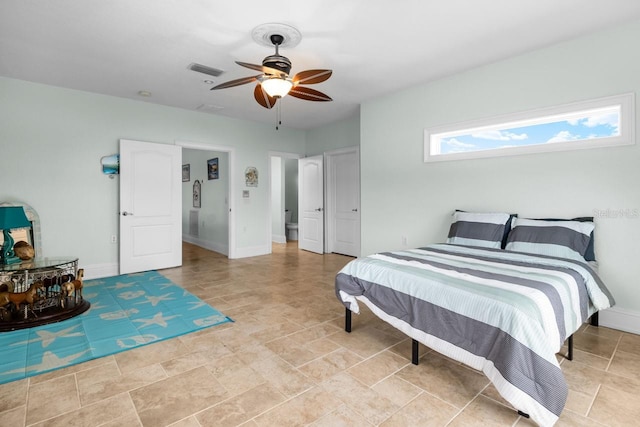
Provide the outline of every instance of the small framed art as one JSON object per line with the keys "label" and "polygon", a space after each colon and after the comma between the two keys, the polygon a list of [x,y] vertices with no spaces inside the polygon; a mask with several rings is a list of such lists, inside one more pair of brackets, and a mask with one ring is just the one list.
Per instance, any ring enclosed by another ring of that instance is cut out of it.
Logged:
{"label": "small framed art", "polygon": [[219,177],[219,163],[218,158],[213,158],[208,160],[207,161],[208,180],[218,179]]}
{"label": "small framed art", "polygon": [[186,164],[182,165],[182,182],[189,182],[190,180],[190,164]]}

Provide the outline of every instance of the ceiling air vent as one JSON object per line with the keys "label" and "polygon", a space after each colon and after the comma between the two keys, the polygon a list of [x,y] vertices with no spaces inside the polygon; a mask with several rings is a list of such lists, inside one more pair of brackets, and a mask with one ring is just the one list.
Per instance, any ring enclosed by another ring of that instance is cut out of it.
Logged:
{"label": "ceiling air vent", "polygon": [[224,72],[225,71],[214,68],[206,66],[201,64],[195,63],[191,63],[188,67],[188,69],[201,73],[215,77],[217,77],[224,73]]}

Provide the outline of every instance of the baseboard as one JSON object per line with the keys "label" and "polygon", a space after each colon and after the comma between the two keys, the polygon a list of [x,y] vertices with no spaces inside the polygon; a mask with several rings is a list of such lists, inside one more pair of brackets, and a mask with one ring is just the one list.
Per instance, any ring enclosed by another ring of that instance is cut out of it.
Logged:
{"label": "baseboard", "polygon": [[272,242],[282,244],[287,242],[287,240],[285,235],[272,235]]}
{"label": "baseboard", "polygon": [[222,244],[201,239],[189,235],[183,234],[182,239],[185,242],[216,252],[220,253],[224,255],[228,256],[229,251],[228,249],[228,245]]}
{"label": "baseboard", "polygon": [[99,264],[84,266],[79,266],[84,269],[84,273],[83,277],[87,280],[107,277],[111,277],[119,275],[119,263],[115,263],[111,264]]}
{"label": "baseboard", "polygon": [[599,324],[606,327],[636,334],[640,334],[640,313],[635,311],[615,307],[599,312]]}
{"label": "baseboard", "polygon": [[251,247],[237,248],[233,257],[234,258],[242,258],[266,255],[271,253],[271,241],[268,245],[264,245]]}

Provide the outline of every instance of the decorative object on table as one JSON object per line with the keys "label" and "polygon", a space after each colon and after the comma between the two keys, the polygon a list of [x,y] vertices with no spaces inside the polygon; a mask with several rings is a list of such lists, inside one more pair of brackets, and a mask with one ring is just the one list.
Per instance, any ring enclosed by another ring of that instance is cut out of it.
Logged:
{"label": "decorative object on table", "polygon": [[13,248],[15,255],[23,261],[30,260],[35,256],[35,252],[33,247],[27,242],[23,241],[20,241],[15,243]]}
{"label": "decorative object on table", "polygon": [[61,288],[60,295],[60,302],[62,307],[65,307],[65,302],[69,297],[73,296],[74,305],[83,300],[82,299],[83,277],[84,269],[79,269],[78,272],[77,278],[68,282],[64,283],[59,287]]}
{"label": "decorative object on table", "polygon": [[194,184],[193,185],[193,207],[200,208],[201,206],[201,184],[199,180],[195,180]]}
{"label": "decorative object on table", "polygon": [[189,182],[190,180],[190,164],[186,164],[182,165],[182,182]]}
{"label": "decorative object on table", "polygon": [[102,169],[104,174],[109,175],[109,178],[113,179],[115,175],[119,174],[119,154],[114,154],[109,156],[105,156],[101,158]]}
{"label": "decorative object on table", "polygon": [[208,160],[207,161],[208,180],[218,179],[219,177],[219,163],[218,158],[213,158]]}
{"label": "decorative object on table", "polygon": [[[7,288],[7,292],[11,292],[9,299],[14,298],[18,300],[18,305],[10,304],[0,311],[0,332],[31,328],[50,323],[56,323],[78,315],[90,308],[90,303],[82,297],[76,304],[61,304],[62,284],[75,280],[78,273],[78,258],[65,258],[45,257],[19,263],[0,266],[0,276],[5,283],[0,285],[2,289]],[[0,301],[5,300],[1,296]]]}
{"label": "decorative object on table", "polygon": [[256,167],[251,166],[246,168],[245,173],[245,178],[246,186],[249,187],[257,187],[258,185],[258,172]]}
{"label": "decorative object on table", "polygon": [[27,320],[28,314],[28,310],[35,314],[33,308],[34,303],[38,298],[38,290],[43,286],[43,282],[33,282],[27,290],[23,292],[11,292],[7,293],[8,300],[14,305],[15,311],[20,311],[21,305],[25,303],[23,318]]}
{"label": "decorative object on table", "polygon": [[66,320],[32,328],[0,333],[0,346],[4,354],[0,361],[0,383],[14,381],[75,364],[186,334],[232,321],[223,314],[156,271],[84,281],[83,290],[85,301],[90,298],[94,306],[82,314]]}
{"label": "decorative object on table", "polygon": [[3,232],[4,240],[0,254],[0,264],[12,264],[22,262],[15,254],[13,248],[14,244],[14,240],[11,235],[11,230],[22,228],[31,228],[31,223],[26,216],[23,207],[19,206],[0,206],[0,228]]}

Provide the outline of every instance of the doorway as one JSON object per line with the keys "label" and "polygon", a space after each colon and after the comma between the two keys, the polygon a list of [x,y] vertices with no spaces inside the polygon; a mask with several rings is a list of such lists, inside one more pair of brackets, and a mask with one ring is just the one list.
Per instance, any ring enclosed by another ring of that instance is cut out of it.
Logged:
{"label": "doorway", "polygon": [[269,154],[270,178],[270,217],[269,238],[272,243],[283,244],[297,240],[296,230],[298,215],[298,161],[300,155],[293,153],[270,152]]}
{"label": "doorway", "polygon": [[235,235],[233,227],[234,220],[233,209],[233,195],[231,191],[233,187],[233,161],[234,153],[233,148],[188,142],[175,142],[183,148],[182,207],[182,240],[227,256],[233,259],[235,251]]}

